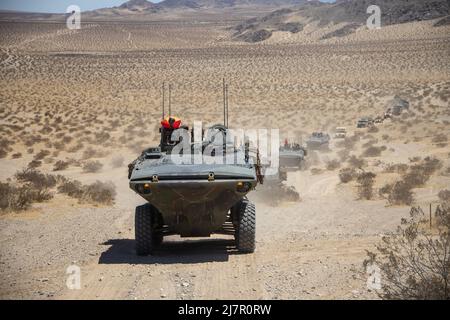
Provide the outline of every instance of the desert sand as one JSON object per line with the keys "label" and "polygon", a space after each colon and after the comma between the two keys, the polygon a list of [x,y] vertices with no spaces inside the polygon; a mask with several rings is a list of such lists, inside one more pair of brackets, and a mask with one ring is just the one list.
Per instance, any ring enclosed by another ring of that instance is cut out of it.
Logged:
{"label": "desert sand", "polygon": [[[351,165],[350,156],[364,160],[363,169],[376,173],[374,189],[400,178],[400,173],[389,169],[394,164],[411,164],[429,156],[439,159],[441,165],[423,186],[414,189],[414,204],[426,207],[437,204],[439,191],[450,186],[449,106],[450,92],[450,26],[433,27],[433,20],[384,27],[379,30],[361,30],[346,37],[320,40],[323,30],[311,28],[301,33],[276,32],[270,39],[258,44],[247,44],[231,40],[231,22],[184,23],[173,21],[161,23],[87,23],[79,30],[67,30],[64,24],[0,22],[0,121],[2,148],[0,163],[0,181],[5,182],[35,159],[38,171],[62,175],[89,184],[97,180],[114,185],[117,194],[112,205],[97,205],[83,203],[61,194],[21,212],[2,212],[0,219],[0,298],[61,299],[207,299],[377,299],[377,293],[366,286],[367,276],[362,266],[367,249],[372,249],[384,233],[394,232],[401,218],[408,215],[410,205],[392,205],[376,191],[372,200],[358,199],[356,182],[341,183],[338,170]],[[335,127],[346,126],[349,136],[358,136],[353,144],[333,139],[329,151],[309,153],[304,170],[288,173],[285,185],[294,187],[301,199],[297,202],[266,200],[258,196],[258,189],[249,196],[257,205],[257,251],[250,255],[237,254],[231,239],[219,235],[205,240],[168,237],[154,256],[138,257],[134,254],[133,207],[144,202],[128,188],[126,164],[135,159],[142,149],[157,143],[161,101],[161,84],[172,83],[172,111],[188,124],[201,119],[206,126],[222,121],[222,77],[227,78],[230,88],[230,127],[235,128],[280,128],[280,136],[303,143],[310,133],[317,130],[332,133]],[[361,117],[382,115],[387,103],[395,94],[410,102],[410,110],[371,129],[356,129],[356,121]],[[66,267],[72,264],[80,265],[82,274],[82,289],[70,291],[66,286]],[[104,165],[91,171],[83,168],[88,161],[98,161]],[[370,146],[383,147],[379,154],[364,153]],[[54,171],[56,161],[69,162],[63,170]]]}

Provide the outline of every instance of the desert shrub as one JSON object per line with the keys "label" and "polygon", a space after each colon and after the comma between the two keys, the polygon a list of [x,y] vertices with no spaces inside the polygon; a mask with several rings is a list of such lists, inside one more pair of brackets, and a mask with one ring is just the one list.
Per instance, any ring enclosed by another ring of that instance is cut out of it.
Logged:
{"label": "desert shrub", "polygon": [[386,183],[383,187],[380,188],[378,192],[379,192],[380,197],[385,198],[387,198],[390,193],[392,190],[393,184]]}
{"label": "desert shrub", "polygon": [[74,145],[67,149],[67,152],[72,153],[73,153],[77,152],[83,148],[83,144],[80,142],[78,142],[78,143]]}
{"label": "desert shrub", "polygon": [[26,169],[16,172],[15,177],[18,181],[23,182],[27,182],[37,187],[47,188],[51,188],[57,185],[57,177],[53,175],[47,174],[42,173],[34,169],[30,168],[26,168]]}
{"label": "desert shrub", "polygon": [[0,159],[6,157],[10,151],[12,151],[11,145],[13,144],[13,141],[4,138],[0,138]]}
{"label": "desert shrub", "polygon": [[5,158],[8,154],[8,152],[3,149],[0,149],[0,159]]}
{"label": "desert shrub", "polygon": [[42,160],[46,157],[51,154],[51,152],[47,150],[43,150],[39,151],[34,157],[34,160],[38,160],[36,161]]}
{"label": "desert shrub", "polygon": [[83,152],[82,159],[86,160],[95,157],[96,154],[96,150],[91,147],[86,148]]}
{"label": "desert shrub", "polygon": [[359,174],[358,173],[356,181],[358,182],[357,191],[359,199],[364,199],[369,200],[373,198],[373,189],[374,179],[377,175],[371,172],[363,172]]}
{"label": "desert shrub", "polygon": [[374,126],[370,126],[367,131],[370,133],[377,133],[379,131],[378,127]]}
{"label": "desert shrub", "polygon": [[366,142],[362,144],[362,148],[367,148],[372,146],[378,142],[379,141],[373,138],[372,138],[370,139]]}
{"label": "desert shrub", "polygon": [[385,172],[390,173],[394,173],[405,174],[407,171],[409,167],[407,164],[397,163],[399,164],[390,164],[385,168]]}
{"label": "desert shrub", "polygon": [[450,176],[450,166],[448,167],[447,167],[443,170],[442,175],[446,176]]}
{"label": "desert shrub", "polygon": [[67,144],[71,142],[73,139],[73,137],[66,135],[62,137],[62,142],[63,144]]}
{"label": "desert shrub", "polygon": [[424,185],[429,179],[433,173],[442,167],[442,163],[439,159],[431,157],[427,157],[420,162],[420,163],[412,165],[407,173],[402,177],[405,182],[412,188],[420,187]]}
{"label": "desert shrub", "polygon": [[56,141],[58,142],[54,142],[53,145],[54,149],[59,150],[64,150],[64,149],[66,145],[67,144],[62,142]]}
{"label": "desert shrub", "polygon": [[352,155],[347,161],[350,166],[354,168],[361,168],[365,166],[366,165],[366,161],[364,159],[360,158],[358,158],[354,155]]}
{"label": "desert shrub", "polygon": [[432,138],[432,142],[437,143],[442,143],[447,142],[448,139],[446,135],[442,133],[436,135]]}
{"label": "desert shrub", "polygon": [[111,204],[115,197],[116,193],[114,184],[110,182],[105,182],[97,181],[93,183],[84,187],[83,192],[82,200],[95,203],[107,204]]}
{"label": "desert shrub", "polygon": [[65,181],[59,185],[57,189],[59,193],[65,194],[71,197],[76,198],[81,198],[83,193],[83,187],[80,181],[74,180],[67,180]]}
{"label": "desert shrub", "polygon": [[109,133],[105,131],[101,131],[103,132],[97,133],[95,134],[95,138],[97,143],[100,144],[102,144],[106,142],[111,139],[111,137]]}
{"label": "desert shrub", "polygon": [[450,202],[450,190],[445,189],[440,191],[439,190],[438,197],[442,202]]}
{"label": "desert shrub", "polygon": [[0,211],[17,211],[24,210],[30,207],[32,202],[32,198],[30,195],[28,190],[25,185],[19,187],[15,186],[10,183],[6,183],[0,182]]}
{"label": "desert shrub", "polygon": [[124,160],[123,156],[119,155],[117,156],[116,156],[111,160],[111,164],[112,168],[118,168],[123,166]]}
{"label": "desert shrub", "polygon": [[64,170],[68,168],[70,163],[67,161],[59,160],[54,164],[53,171],[59,171]]}
{"label": "desert shrub", "polygon": [[82,168],[83,172],[88,173],[94,173],[100,171],[103,166],[104,165],[100,162],[96,160],[97,161],[89,161],[85,162]]}
{"label": "desert shrub", "polygon": [[30,168],[37,168],[41,166],[42,165],[42,161],[34,160],[32,160],[32,161],[28,163],[27,167]]}
{"label": "desert shrub", "polygon": [[312,175],[318,175],[322,173],[323,171],[323,169],[319,168],[311,168],[310,171]]}
{"label": "desert shrub", "polygon": [[26,192],[28,197],[30,198],[31,202],[42,202],[47,201],[53,198],[53,194],[51,192],[47,187],[33,184],[29,183],[21,187],[26,190]]}
{"label": "desert shrub", "polygon": [[3,211],[18,211],[25,210],[29,208],[33,202],[41,202],[49,200],[54,196],[47,187],[28,182],[28,183],[17,185],[8,182],[6,183],[0,182],[0,209]]}
{"label": "desert shrub", "polygon": [[379,194],[388,199],[389,203],[393,205],[410,205],[414,200],[412,189],[423,186],[430,178],[434,172],[441,168],[442,165],[440,160],[432,157],[427,157],[420,162],[410,166],[408,171],[402,175],[401,180],[389,185],[386,185],[379,190]]}
{"label": "desert shrub", "polygon": [[116,193],[114,184],[110,182],[105,183],[103,182],[97,181],[89,185],[83,185],[80,181],[74,180],[68,180],[58,186],[58,192],[65,194],[69,196],[77,199],[81,202],[87,202],[97,204],[97,203],[104,204],[111,204],[114,200]]}
{"label": "desert shrub", "polygon": [[398,228],[396,233],[384,236],[381,243],[377,245],[376,252],[367,251],[368,257],[363,264],[366,269],[370,266],[376,266],[380,271],[381,288],[379,295],[385,299],[434,299],[450,300],[450,254],[450,209],[445,204],[437,207],[435,214],[435,228],[431,229],[423,225],[427,222],[426,214],[419,208],[411,208],[409,219],[402,219],[401,224]]}
{"label": "desert shrub", "polygon": [[413,194],[411,190],[411,186],[406,182],[401,180],[392,184],[388,184],[379,190],[379,192],[387,197],[389,204],[394,205],[411,205],[414,200]]}
{"label": "desert shrub", "polygon": [[417,156],[415,156],[410,158],[409,157],[409,161],[415,163],[421,161],[421,157]]}
{"label": "desert shrub", "polygon": [[342,184],[343,183],[347,183],[351,181],[355,178],[356,174],[356,170],[353,168],[344,168],[339,171],[339,178]]}
{"label": "desert shrub", "polygon": [[335,159],[333,160],[331,160],[326,163],[326,169],[331,171],[339,168],[341,164],[339,160]]}
{"label": "desert shrub", "polygon": [[386,147],[384,146],[379,147],[377,146],[369,146],[367,149],[366,148],[362,154],[363,157],[375,157],[380,156],[382,151],[386,150]]}
{"label": "desert shrub", "polygon": [[15,153],[12,155],[12,159],[18,159],[22,157],[22,153],[18,152],[19,153]]}

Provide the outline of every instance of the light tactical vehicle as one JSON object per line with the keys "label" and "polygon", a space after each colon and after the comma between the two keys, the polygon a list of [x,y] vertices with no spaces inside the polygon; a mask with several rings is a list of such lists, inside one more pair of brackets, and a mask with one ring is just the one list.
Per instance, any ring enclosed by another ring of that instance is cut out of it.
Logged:
{"label": "light tactical vehicle", "polygon": [[[173,141],[174,131],[190,129],[182,125],[181,120],[170,115],[170,97],[169,101],[169,116],[164,116],[164,94],[163,98],[163,118],[160,129],[160,143],[158,147],[148,148],[134,161],[129,166],[129,187],[148,202],[136,208],[135,215],[135,239],[137,255],[149,255],[155,247],[161,244],[165,235],[179,235],[183,237],[207,237],[214,233],[234,235],[237,249],[241,252],[250,253],[255,250],[255,238],[256,214],[255,205],[246,198],[246,194],[255,188],[258,182],[262,182],[259,165],[249,154],[248,144],[238,147],[224,143],[217,145],[216,135],[222,135],[223,139],[218,141],[226,141],[228,121],[228,107],[227,88],[224,82],[224,125],[215,125],[207,131],[201,142],[182,141]],[[201,150],[203,157],[202,163],[198,164],[194,161],[186,161],[180,164],[176,157],[182,157],[194,160],[195,152]],[[224,158],[222,164],[211,163],[219,157],[231,157],[243,160],[229,165]],[[190,151],[182,154],[175,154],[174,149],[180,143],[188,143]],[[205,156],[205,151],[211,144],[215,144],[216,150]],[[223,151],[216,154],[217,147]]]}
{"label": "light tactical vehicle", "polygon": [[347,131],[345,127],[336,127],[335,131],[334,138],[341,139],[345,138],[347,134]]}
{"label": "light tactical vehicle", "polygon": [[372,118],[368,117],[362,117],[364,118],[360,118],[357,123],[357,128],[366,128],[372,126],[373,126],[374,122]]}

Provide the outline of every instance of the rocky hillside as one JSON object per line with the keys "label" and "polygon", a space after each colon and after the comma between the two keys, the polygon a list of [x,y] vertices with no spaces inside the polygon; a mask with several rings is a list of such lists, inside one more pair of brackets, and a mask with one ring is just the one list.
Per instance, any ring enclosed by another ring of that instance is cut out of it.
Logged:
{"label": "rocky hillside", "polygon": [[382,16],[382,24],[386,25],[433,19],[449,15],[450,1],[446,0],[342,0],[332,4],[324,3],[313,1],[296,6],[275,11],[265,16],[248,20],[235,26],[233,36],[236,40],[240,40],[248,42],[256,42],[266,40],[276,31],[289,31],[293,33],[301,31],[305,25],[315,23],[319,28],[330,24],[337,24],[344,23],[342,27],[323,37],[326,38],[344,36],[353,32],[358,28],[364,25],[369,15],[365,12],[370,5],[377,5],[380,7]]}
{"label": "rocky hillside", "polygon": [[[262,6],[278,7],[300,5],[309,1],[305,0],[164,0],[158,3],[153,3],[146,0],[130,0],[117,7],[112,8],[116,10],[118,12],[121,10],[126,10],[136,12],[152,12],[160,10],[175,9],[181,9],[185,8],[194,9],[221,8],[255,6],[255,7]],[[95,10],[98,12],[102,12],[111,8]]]}

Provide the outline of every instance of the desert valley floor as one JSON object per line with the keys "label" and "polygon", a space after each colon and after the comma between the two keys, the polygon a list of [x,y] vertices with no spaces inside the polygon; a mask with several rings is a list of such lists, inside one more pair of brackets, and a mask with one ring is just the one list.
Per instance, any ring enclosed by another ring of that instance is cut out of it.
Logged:
{"label": "desert valley floor", "polygon": [[[426,208],[437,203],[437,193],[450,186],[450,26],[434,27],[431,20],[383,27],[379,30],[363,30],[345,37],[320,40],[320,30],[293,37],[280,32],[259,45],[230,40],[230,21],[200,23],[171,21],[158,23],[95,22],[83,24],[81,30],[68,30],[63,23],[0,22],[0,181],[5,182],[31,163],[41,172],[58,174],[88,184],[98,180],[115,186],[116,196],[112,205],[93,205],[59,194],[24,211],[3,213],[0,218],[0,299],[26,298],[201,299],[300,299],[375,299],[378,293],[367,288],[367,275],[362,266],[367,250],[372,250],[385,233],[393,232],[403,216],[407,217],[411,206],[391,204],[376,191],[372,200],[358,199],[356,182],[341,183],[339,169],[355,166],[376,173],[374,188],[378,190],[401,177],[400,164],[409,166],[431,156],[438,159],[439,165],[423,186],[414,189],[414,205]],[[201,240],[169,237],[152,257],[137,257],[134,253],[134,207],[144,202],[128,188],[127,166],[144,148],[156,144],[161,111],[161,84],[172,84],[172,112],[189,124],[198,119],[208,126],[222,121],[222,80],[225,76],[229,84],[230,126],[234,128],[280,128],[280,138],[302,143],[312,131],[332,132],[337,127],[347,127],[349,138],[345,142],[333,139],[329,150],[311,152],[302,171],[289,172],[284,185],[294,187],[300,197],[299,201],[284,200],[282,194],[262,196],[263,185],[249,195],[257,205],[257,251],[250,255],[236,254],[231,238],[219,236]],[[356,121],[361,117],[382,115],[388,102],[396,95],[410,102],[410,110],[371,129],[356,129]],[[66,288],[66,267],[72,264],[81,266],[82,287],[79,291]],[[61,170],[54,172],[57,161],[66,163]],[[101,163],[90,171],[88,163]]]}

